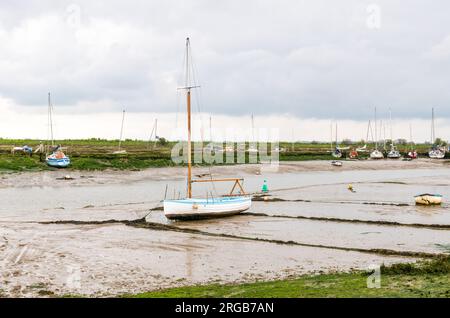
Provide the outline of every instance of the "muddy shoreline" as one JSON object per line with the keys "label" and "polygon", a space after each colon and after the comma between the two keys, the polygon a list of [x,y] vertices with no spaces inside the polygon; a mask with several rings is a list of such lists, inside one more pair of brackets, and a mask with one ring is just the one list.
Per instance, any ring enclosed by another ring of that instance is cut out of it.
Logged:
{"label": "muddy shoreline", "polygon": [[[329,161],[284,162],[275,170],[259,165],[226,166],[194,169],[199,177],[211,171],[214,176],[240,175],[246,179],[246,187],[251,193],[258,192],[263,179],[269,179],[270,200],[256,199],[247,214],[229,218],[191,222],[173,222],[166,220],[160,208],[160,201],[168,184],[171,195],[179,195],[175,190],[184,186],[184,168],[155,168],[139,171],[70,172],[71,180],[64,180],[67,171],[5,174],[0,175],[0,253],[1,261],[0,294],[5,297],[51,297],[69,294],[99,297],[143,292],[163,288],[212,283],[236,283],[289,278],[307,274],[366,269],[374,265],[408,262],[450,253],[450,206],[446,202],[442,207],[418,208],[410,200],[417,191],[441,191],[445,198],[450,197],[449,187],[445,185],[450,175],[446,162],[421,159],[413,162],[393,161],[346,161],[342,168],[332,167]],[[355,194],[347,189],[347,182],[354,183]]]}
{"label": "muddy shoreline", "polygon": [[[150,168],[139,171],[113,170],[95,171],[84,171],[62,170],[30,172],[0,173],[0,188],[13,187],[48,186],[66,186],[89,185],[117,184],[150,180],[182,180],[186,172],[185,167],[161,167],[159,168]],[[450,167],[449,161],[445,160],[418,159],[413,161],[391,160],[383,160],[379,161],[367,160],[344,161],[344,165],[340,167],[333,167],[328,160],[281,162],[275,168],[269,165],[259,164],[231,165],[206,167],[204,166],[194,167],[194,175],[200,178],[210,174],[214,176],[237,175],[244,177],[252,175],[260,175],[266,172],[278,173],[321,172],[347,171],[378,170],[419,169],[437,169]],[[72,180],[64,180],[67,175]]]}

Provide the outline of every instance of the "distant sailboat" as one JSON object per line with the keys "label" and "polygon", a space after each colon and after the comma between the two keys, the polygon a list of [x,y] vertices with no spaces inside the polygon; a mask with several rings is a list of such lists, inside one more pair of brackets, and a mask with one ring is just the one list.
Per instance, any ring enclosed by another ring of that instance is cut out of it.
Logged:
{"label": "distant sailboat", "polygon": [[372,130],[371,126],[371,122],[369,119],[367,130],[365,142],[364,146],[356,148],[356,151],[359,152],[364,152],[364,153],[368,151],[367,146],[367,142],[369,139],[369,132],[373,131]]}
{"label": "distant sailboat", "polygon": [[127,153],[125,149],[121,149],[122,140],[123,134],[124,123],[125,117],[125,110],[123,110],[122,114],[122,118],[120,134],[118,149],[118,150],[113,152],[113,154],[125,154]]}
{"label": "distant sailboat", "polygon": [[408,158],[413,159],[417,159],[418,155],[416,149],[415,151],[413,147],[414,145],[412,134],[412,126],[410,123],[410,150],[407,155]]}
{"label": "distant sailboat", "polygon": [[337,142],[338,144],[337,135],[337,129],[338,129],[337,124],[336,122],[335,131],[335,138],[336,138],[335,142],[335,146],[333,148],[333,123],[331,123],[331,136],[330,143],[332,156],[335,158],[341,158],[343,154],[342,155],[342,151],[338,148]]}
{"label": "distant sailboat", "polygon": [[377,110],[375,106],[375,148],[370,154],[370,158],[376,160],[380,159],[384,159],[384,154],[380,151],[378,149],[378,137],[377,118]]}
{"label": "distant sailboat", "polygon": [[50,133],[51,145],[51,149],[52,153],[46,157],[46,162],[48,166],[59,168],[65,168],[69,166],[71,162],[69,157],[65,155],[61,148],[61,145],[57,145],[56,148],[54,143],[53,126],[53,106],[51,102],[51,95],[52,94],[48,93],[48,121]]}
{"label": "distant sailboat", "polygon": [[159,138],[157,134],[158,120],[159,119],[155,119],[155,121],[150,135],[148,144],[148,148],[150,147],[150,143],[154,140],[153,147],[154,149],[156,146],[156,144]]}
{"label": "distant sailboat", "polygon": [[[182,89],[186,92],[187,114],[187,127],[188,131],[187,140],[187,157],[188,165],[187,169],[188,173],[187,180],[187,198],[176,200],[164,200],[164,214],[169,219],[196,219],[203,218],[220,217],[238,214],[250,208],[251,204],[251,196],[246,194],[241,184],[243,179],[237,178],[212,180],[214,179],[204,179],[192,180],[192,165],[191,126],[191,90],[199,87],[190,83],[190,67],[189,63],[190,59],[190,41],[188,37],[186,40],[186,80],[185,85]],[[235,182],[228,196],[220,197],[193,198],[192,193],[192,184],[200,182],[225,182]],[[240,189],[239,195],[233,195],[234,189]]]}
{"label": "distant sailboat", "polygon": [[390,116],[389,120],[390,130],[391,148],[387,155],[387,158],[392,159],[397,159],[401,158],[401,154],[400,153],[397,149],[394,142],[393,135],[392,118],[392,114],[391,110],[389,110],[389,114]]}
{"label": "distant sailboat", "polygon": [[432,108],[432,115],[431,134],[431,138],[432,148],[429,152],[429,157],[432,159],[441,159],[445,158],[446,151],[444,147],[442,145],[438,145],[436,144],[435,127],[435,123],[434,108]]}

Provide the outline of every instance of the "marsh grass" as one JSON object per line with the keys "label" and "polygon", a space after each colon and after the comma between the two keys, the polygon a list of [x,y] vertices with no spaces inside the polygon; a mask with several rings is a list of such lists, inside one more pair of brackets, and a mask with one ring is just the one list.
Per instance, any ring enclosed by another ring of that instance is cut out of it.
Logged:
{"label": "marsh grass", "polygon": [[224,285],[216,284],[173,288],[132,295],[127,295],[123,297],[156,298],[199,297],[241,297],[246,298],[269,297],[285,297],[289,298],[296,297],[337,297],[341,298],[360,297],[408,297],[412,298],[427,297],[450,297],[450,256],[444,256],[433,259],[416,263],[397,264],[381,267],[381,288],[368,288],[367,284],[368,272],[357,271],[349,273],[338,273],[314,275],[306,275],[291,279],[263,282],[258,282],[242,284],[230,284]]}

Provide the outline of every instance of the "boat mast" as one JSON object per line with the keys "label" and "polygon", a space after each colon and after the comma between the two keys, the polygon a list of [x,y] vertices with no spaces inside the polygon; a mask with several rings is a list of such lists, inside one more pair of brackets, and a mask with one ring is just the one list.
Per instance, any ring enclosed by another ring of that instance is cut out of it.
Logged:
{"label": "boat mast", "polygon": [[48,120],[49,128],[50,132],[51,146],[54,147],[54,138],[53,133],[52,116],[52,111],[51,98],[51,94],[49,91],[48,96]]}
{"label": "boat mast", "polygon": [[336,125],[335,130],[336,128],[335,135],[335,140],[336,150],[338,147],[338,124],[336,121]]}
{"label": "boat mast", "polygon": [[391,145],[394,145],[393,136],[393,132],[392,119],[392,115],[391,108],[389,108],[389,113],[390,119],[389,117],[390,123],[389,121],[390,129],[390,133]]}
{"label": "boat mast", "polygon": [[333,154],[333,123],[331,120],[330,125],[330,149]]}
{"label": "boat mast", "polygon": [[434,145],[435,141],[435,132],[434,115],[434,108],[432,108],[432,119],[431,140],[431,144]]}
{"label": "boat mast", "polygon": [[412,130],[412,126],[410,122],[409,126],[410,134],[410,146],[412,152],[413,149],[413,145]]}
{"label": "boat mast", "polygon": [[377,120],[377,110],[375,106],[375,149],[378,150],[378,135]]}
{"label": "boat mast", "polygon": [[186,70],[185,87],[182,89],[186,89],[187,108],[187,112],[188,144],[187,151],[188,163],[188,167],[187,194],[188,198],[192,198],[192,161],[191,154],[192,150],[191,141],[191,89],[199,87],[200,86],[190,86],[190,70],[189,66],[190,40],[188,37],[186,40]]}
{"label": "boat mast", "polygon": [[121,145],[123,134],[124,121],[125,115],[125,110],[123,110],[123,113],[121,127],[120,135],[119,144],[119,150],[121,149]]}

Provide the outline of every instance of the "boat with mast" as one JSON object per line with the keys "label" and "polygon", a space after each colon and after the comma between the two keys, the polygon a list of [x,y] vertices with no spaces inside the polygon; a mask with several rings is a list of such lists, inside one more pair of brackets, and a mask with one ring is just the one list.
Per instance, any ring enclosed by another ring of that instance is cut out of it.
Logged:
{"label": "boat with mast", "polygon": [[336,125],[336,140],[334,148],[333,145],[333,123],[331,123],[331,127],[330,132],[331,132],[330,145],[331,155],[335,158],[342,158],[342,152],[339,148],[337,144],[337,122]]}
{"label": "boat with mast", "polygon": [[401,154],[400,153],[395,145],[393,137],[392,115],[391,109],[389,109],[389,116],[390,134],[391,146],[390,150],[387,155],[387,158],[392,159],[397,159],[401,158]]}
{"label": "boat with mast", "polygon": [[418,158],[418,154],[416,150],[414,148],[414,143],[412,135],[412,126],[410,123],[409,127],[410,133],[410,150],[407,155],[408,158],[412,160],[412,159],[416,159]]}
{"label": "boat with mast", "polygon": [[375,106],[375,136],[374,140],[375,144],[375,148],[370,154],[370,158],[373,159],[377,160],[380,159],[384,159],[384,154],[379,150],[378,149],[378,136],[377,117],[377,110]]}
{"label": "boat with mast", "polygon": [[431,134],[431,140],[432,148],[429,152],[429,157],[432,159],[444,159],[445,157],[446,151],[444,146],[436,144],[435,127],[435,119],[434,108],[432,108],[432,113]]}
{"label": "boat with mast", "polygon": [[61,168],[65,168],[69,166],[71,162],[69,157],[65,155],[60,144],[55,146],[53,130],[53,105],[51,101],[51,95],[52,94],[48,93],[48,114],[49,136],[51,143],[47,148],[51,150],[51,154],[47,153],[46,160],[47,165],[51,167]]}
{"label": "boat with mast", "polygon": [[[191,83],[190,72],[190,39],[186,38],[186,75],[185,86],[179,89],[183,90],[186,94],[187,120],[187,196],[185,199],[171,200],[164,200],[163,204],[165,216],[169,219],[196,219],[220,217],[228,216],[238,214],[250,208],[251,204],[251,196],[246,194],[242,185],[243,178],[203,179],[192,179],[192,156],[191,133],[191,91],[199,87],[195,83]],[[234,182],[233,187],[227,196],[199,198],[194,198],[192,194],[192,184],[201,182]],[[233,194],[235,190],[239,190],[237,194]]]}
{"label": "boat with mast", "polygon": [[368,151],[367,144],[368,139],[369,141],[369,133],[371,133],[373,140],[373,137],[371,125],[371,120],[369,120],[368,123],[367,131],[366,135],[366,139],[364,141],[364,145],[356,148],[356,152],[360,152],[364,153]]}

